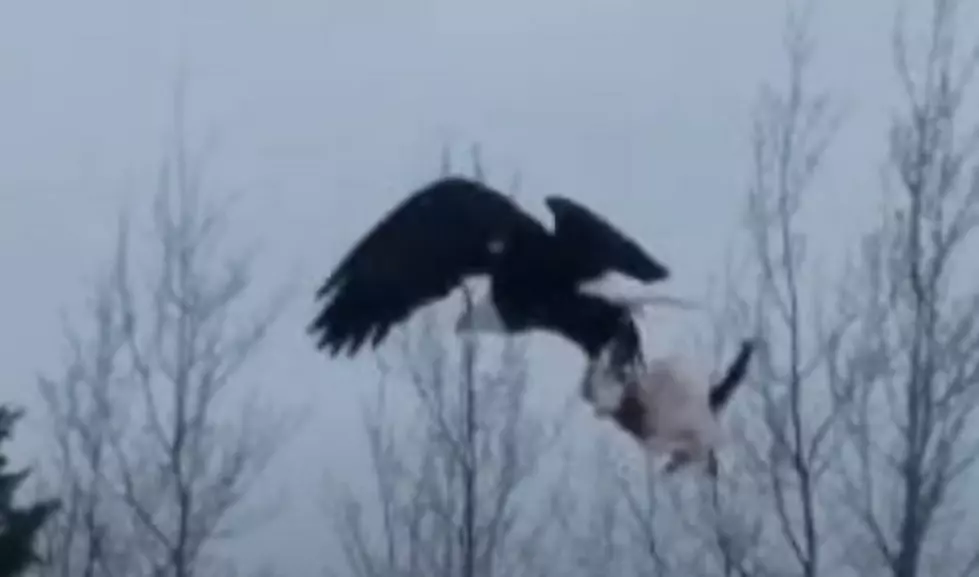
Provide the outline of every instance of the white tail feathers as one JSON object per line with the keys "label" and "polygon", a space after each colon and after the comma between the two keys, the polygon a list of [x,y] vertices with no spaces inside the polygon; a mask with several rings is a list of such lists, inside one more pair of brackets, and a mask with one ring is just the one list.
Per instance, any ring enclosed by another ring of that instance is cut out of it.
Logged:
{"label": "white tail feathers", "polygon": [[646,295],[623,298],[618,301],[628,307],[633,314],[640,316],[644,315],[646,307],[662,307],[693,311],[705,311],[707,307],[694,301],[680,298],[663,295]]}
{"label": "white tail feathers", "polygon": [[601,297],[610,301],[627,306],[633,313],[640,313],[645,307],[654,306],[661,306],[689,310],[703,310],[707,308],[696,302],[669,296],[650,294],[650,288],[649,284],[618,272],[609,272],[599,277],[579,285],[577,290],[583,293]]}

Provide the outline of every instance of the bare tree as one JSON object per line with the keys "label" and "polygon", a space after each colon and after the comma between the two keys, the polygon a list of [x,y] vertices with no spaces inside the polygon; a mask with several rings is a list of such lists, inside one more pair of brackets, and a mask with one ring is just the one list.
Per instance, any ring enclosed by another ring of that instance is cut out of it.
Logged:
{"label": "bare tree", "polygon": [[[627,553],[630,546],[627,537],[630,533],[620,493],[625,475],[621,471],[622,467],[612,443],[606,438],[598,438],[594,452],[594,458],[587,461],[591,470],[586,480],[590,489],[585,495],[577,495],[575,501],[579,506],[574,510],[564,512],[568,518],[564,530],[569,537],[569,552],[573,551],[582,576],[629,575],[629,565],[636,557]],[[658,540],[651,539],[651,549],[655,550]]]}
{"label": "bare tree", "polygon": [[[795,3],[789,7],[783,35],[788,77],[785,87],[763,85],[754,117],[752,178],[747,200],[747,229],[750,245],[746,255],[729,254],[730,269],[757,271],[758,285],[744,287],[729,269],[716,299],[722,309],[695,348],[713,356],[716,375],[725,363],[725,351],[752,332],[761,340],[756,378],[748,378],[756,395],[740,394],[724,414],[735,439],[724,451],[724,475],[715,483],[695,483],[690,488],[660,479],[646,468],[621,480],[618,489],[626,509],[617,515],[632,528],[632,544],[626,552],[640,565],[640,574],[719,574],[727,576],[765,575],[788,570],[810,577],[822,574],[823,537],[819,531],[823,506],[818,490],[832,456],[832,431],[837,421],[826,384],[827,354],[851,324],[844,316],[818,318],[823,303],[805,301],[819,294],[819,288],[808,294],[802,287],[813,282],[804,249],[806,237],[797,217],[843,116],[825,93],[812,92],[808,77],[814,47],[810,35],[811,3]],[[685,556],[677,532],[682,532],[693,551]],[[624,505],[608,503],[599,518],[611,517],[609,509]]]}
{"label": "bare tree", "polygon": [[833,456],[830,442],[836,415],[818,379],[828,347],[849,325],[837,319],[830,334],[807,333],[806,326],[824,326],[818,300],[810,307],[803,301],[820,293],[806,294],[802,287],[820,283],[811,267],[806,275],[805,234],[798,223],[798,215],[806,194],[811,187],[825,151],[837,129],[839,120],[827,95],[811,92],[806,78],[812,53],[808,4],[801,10],[790,9],[784,46],[788,60],[788,83],[784,90],[763,89],[754,132],[754,179],[749,196],[750,227],[754,236],[761,281],[756,303],[757,320],[764,343],[759,355],[759,380],[768,449],[762,461],[779,532],[798,571],[806,577],[822,575],[824,542],[819,486]]}
{"label": "bare tree", "polygon": [[853,563],[864,572],[879,571],[902,577],[918,575],[971,575],[979,571],[979,531],[966,523],[975,504],[966,480],[979,454],[973,417],[979,402],[979,294],[974,280],[962,277],[975,267],[975,238],[972,233],[979,222],[979,124],[966,124],[979,108],[970,84],[979,60],[979,47],[963,55],[957,39],[959,3],[953,0],[934,0],[924,45],[920,51],[910,46],[903,22],[898,24],[894,35],[894,55],[905,103],[892,121],[888,176],[882,222],[866,239],[854,275],[860,282],[849,290],[850,307],[860,311],[860,336],[839,360],[834,375],[835,388],[843,394],[856,390],[857,401],[847,413],[849,459],[844,500],[863,532],[859,546],[873,555],[854,556]]}
{"label": "bare tree", "polygon": [[[374,485],[370,491],[345,489],[336,499],[337,483],[332,483],[328,509],[345,557],[345,569],[358,577],[393,576],[480,577],[546,574],[554,561],[543,554],[555,509],[547,505],[559,495],[541,486],[538,469],[559,428],[550,426],[527,406],[527,363],[521,338],[506,338],[497,357],[480,338],[463,337],[456,346],[454,336],[448,336],[439,309],[423,312],[404,329],[395,333],[391,341],[401,342],[397,362],[381,362],[382,378],[375,397],[365,405],[364,416]],[[475,177],[484,178],[475,149]],[[443,160],[443,172],[450,172],[451,164],[447,154]],[[472,306],[470,291],[464,290],[464,306]],[[342,574],[337,566],[329,570]]]}
{"label": "bare tree", "polygon": [[176,94],[173,146],[161,165],[152,210],[155,234],[148,245],[132,242],[134,228],[123,218],[112,265],[95,288],[90,306],[78,320],[66,324],[67,360],[59,375],[41,378],[40,388],[49,410],[56,447],[53,483],[60,492],[66,510],[51,526],[47,536],[49,574],[61,576],[170,576],[215,575],[221,564],[208,547],[246,528],[246,518],[233,519],[231,514],[248,512],[241,507],[286,433],[281,420],[245,388],[243,369],[259,350],[284,301],[280,294],[265,303],[251,299],[251,254],[232,254],[224,237],[229,207],[205,195],[205,155],[192,156],[184,139],[183,87]]}
{"label": "bare tree", "polygon": [[[653,575],[662,577],[681,573],[676,552],[676,527],[678,518],[670,507],[678,496],[672,489],[658,478],[660,474],[648,455],[640,447],[638,456],[634,450],[629,452],[631,457],[639,457],[637,467],[623,467],[617,478],[614,494],[618,496],[618,506],[625,509],[619,513],[620,523],[625,527],[624,535],[617,535],[613,527],[600,526],[598,539],[603,537],[612,541],[623,541],[627,548],[619,554],[629,565],[614,574]],[[600,509],[603,519],[610,515],[611,511]],[[611,509],[616,506],[616,501],[612,501],[605,506]]]}
{"label": "bare tree", "polygon": [[[731,440],[718,456],[721,474],[717,479],[701,478],[692,483],[688,480],[665,487],[665,498],[671,506],[668,510],[670,523],[677,527],[687,546],[682,549],[676,563],[680,574],[719,575],[726,577],[745,577],[778,574],[771,549],[771,531],[777,527],[772,521],[769,493],[760,481],[760,469],[757,448],[760,443],[757,435],[751,435],[759,408],[746,403],[747,394],[741,393],[740,398],[724,411],[724,425]],[[715,319],[713,331],[714,367],[712,382],[716,382],[729,361],[723,355],[732,327],[749,326],[746,307],[739,307],[738,300],[732,300],[724,314]]]}
{"label": "bare tree", "polygon": [[[763,413],[765,395],[759,395],[762,404],[748,402],[752,399],[747,391],[738,395],[724,411],[723,418],[730,441],[719,454],[721,474],[717,479],[698,484],[693,492],[674,500],[681,509],[677,513],[685,518],[687,534],[693,537],[699,548],[696,554],[707,568],[699,569],[700,573],[742,577],[772,574],[770,552],[763,545],[773,528],[769,492],[764,491],[768,477],[767,462],[760,454],[759,447],[771,442],[771,436],[759,415]],[[753,310],[758,298],[751,303],[740,296],[736,271],[750,271],[759,256],[750,250],[746,255],[736,256],[738,251],[730,250],[722,276],[710,284],[716,295],[707,301],[720,300],[719,309],[706,334],[696,339],[696,348],[712,358],[713,369],[710,382],[717,382],[730,361],[730,350],[745,338],[757,315]],[[746,382],[751,383],[751,370]]]}
{"label": "bare tree", "polygon": [[[564,574],[586,577],[644,575],[662,576],[671,575],[674,569],[669,527],[674,521],[669,510],[661,506],[661,498],[655,472],[643,467],[647,463],[642,452],[634,446],[635,440],[606,422],[610,435],[601,435],[592,443],[575,442],[590,449],[586,452],[568,456],[567,461],[574,472],[572,476],[580,484],[568,487],[565,501],[559,505],[560,514],[556,516],[564,542],[561,554],[571,563]],[[590,413],[586,418],[595,419]]]}
{"label": "bare tree", "polygon": [[746,288],[729,271],[720,295],[723,311],[710,332],[715,358],[734,340],[743,339],[750,330],[760,341],[748,387],[724,413],[735,440],[726,451],[730,457],[726,472],[714,486],[700,488],[697,511],[706,522],[697,532],[715,554],[717,571],[724,575],[760,575],[790,573],[811,577],[834,571],[827,559],[828,537],[823,531],[828,512],[824,495],[833,479],[827,473],[833,460],[839,422],[827,384],[830,353],[852,325],[851,319],[828,308],[820,297],[827,289],[807,248],[808,234],[799,220],[805,203],[812,196],[823,159],[842,121],[841,110],[826,93],[813,90],[809,76],[815,46],[811,36],[812,3],[804,0],[788,6],[783,39],[787,79],[783,86],[762,85],[755,112],[752,139],[753,164],[747,202],[747,230],[751,244],[740,269],[754,273],[758,283]]}

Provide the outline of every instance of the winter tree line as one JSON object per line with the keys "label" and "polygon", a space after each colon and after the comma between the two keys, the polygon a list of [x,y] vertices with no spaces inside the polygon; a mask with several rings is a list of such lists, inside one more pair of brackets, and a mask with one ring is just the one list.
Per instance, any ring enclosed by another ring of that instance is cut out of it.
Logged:
{"label": "winter tree line", "polygon": [[[837,138],[846,138],[847,109],[811,79],[811,64],[817,55],[806,6],[789,11],[784,37],[785,75],[761,86],[753,116],[751,180],[744,196],[744,233],[715,289],[714,323],[703,340],[705,352],[721,362],[747,326],[759,331],[763,345],[747,386],[724,417],[733,438],[723,452],[721,478],[669,480],[644,465],[641,451],[599,446],[571,457],[563,450],[564,420],[533,410],[524,339],[510,339],[501,347],[452,336],[439,308],[413,321],[380,358],[376,394],[362,409],[370,470],[330,475],[324,519],[343,555],[308,573],[341,577],[646,576],[820,576],[966,577],[979,574],[978,428],[972,418],[979,404],[979,310],[974,229],[979,222],[979,95],[970,85],[979,60],[976,30],[960,25],[956,0],[931,0],[929,18],[897,19],[891,49],[902,102],[892,112],[880,189],[851,191],[881,199],[874,222],[833,271],[817,258],[805,216]],[[285,305],[285,298],[253,296],[250,253],[230,250],[221,233],[232,225],[221,199],[207,191],[204,164],[177,132],[161,167],[151,210],[155,235],[143,243],[124,219],[110,266],[92,288],[88,307],[65,329],[68,360],[39,379],[52,449],[41,471],[16,470],[0,455],[0,575],[34,574],[47,577],[171,577],[277,574],[238,565],[215,548],[263,520],[239,513],[289,432],[288,419],[250,401],[241,375]],[[0,443],[8,443],[22,412],[8,406],[0,409]]]}

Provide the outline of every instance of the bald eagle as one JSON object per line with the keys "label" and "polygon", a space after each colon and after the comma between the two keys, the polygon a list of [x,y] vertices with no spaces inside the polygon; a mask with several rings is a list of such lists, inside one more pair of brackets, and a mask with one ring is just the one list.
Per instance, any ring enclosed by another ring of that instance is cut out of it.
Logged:
{"label": "bald eagle", "polygon": [[307,331],[316,337],[316,347],[331,354],[353,356],[368,342],[373,349],[383,342],[391,329],[425,305],[445,297],[467,279],[481,274],[490,276],[490,295],[462,313],[455,325],[455,332],[513,334],[537,329],[556,333],[576,344],[590,361],[609,348],[614,370],[641,361],[639,332],[630,313],[637,303],[626,298],[605,297],[590,283],[614,272],[646,285],[667,279],[670,271],[633,241],[593,211],[563,196],[546,196],[545,203],[554,218],[553,232],[517,205],[511,198],[480,182],[452,175],[429,183],[396,206],[345,255],[316,292],[316,301],[323,303]]}

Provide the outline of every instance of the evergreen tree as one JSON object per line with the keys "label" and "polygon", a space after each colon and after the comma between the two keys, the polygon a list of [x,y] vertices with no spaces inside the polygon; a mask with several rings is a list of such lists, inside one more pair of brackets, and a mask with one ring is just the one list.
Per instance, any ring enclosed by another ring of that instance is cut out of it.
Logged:
{"label": "evergreen tree", "polygon": [[34,548],[34,542],[37,534],[47,519],[60,506],[57,500],[47,500],[21,506],[15,505],[15,494],[29,474],[29,469],[14,472],[8,471],[8,458],[3,454],[2,445],[11,438],[14,425],[23,415],[23,411],[12,409],[7,406],[0,406],[0,577],[15,577],[23,574],[29,566],[39,560]]}

